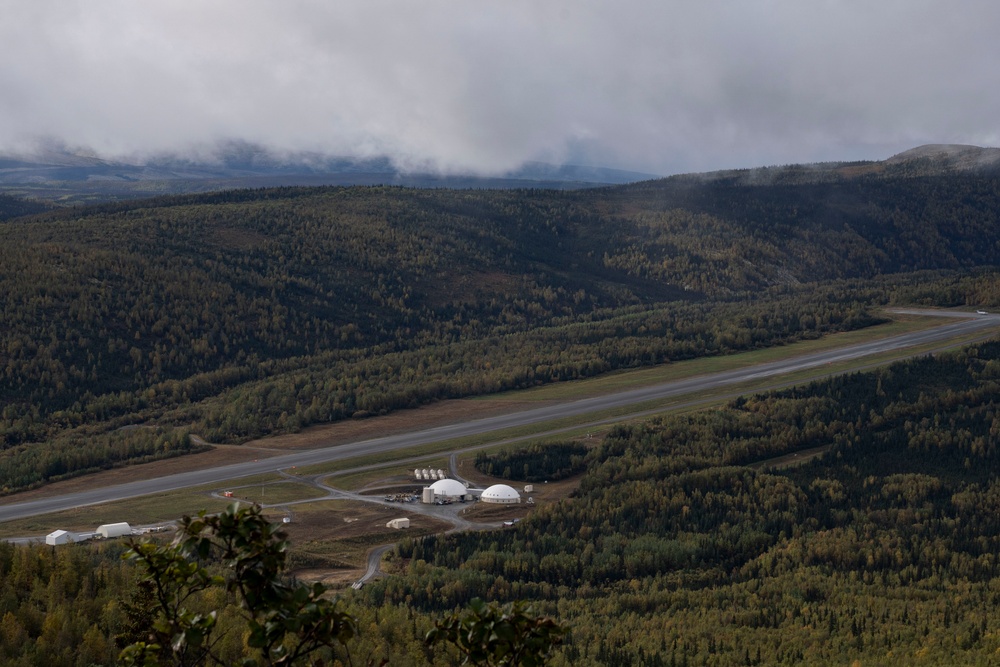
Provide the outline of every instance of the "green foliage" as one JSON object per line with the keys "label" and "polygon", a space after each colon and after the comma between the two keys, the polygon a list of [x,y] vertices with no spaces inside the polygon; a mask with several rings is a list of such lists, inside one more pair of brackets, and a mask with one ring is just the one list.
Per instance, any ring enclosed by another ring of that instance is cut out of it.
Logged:
{"label": "green foliage", "polygon": [[435,628],[428,633],[425,640],[429,644],[447,642],[456,646],[464,657],[463,664],[485,667],[540,667],[546,663],[554,647],[560,643],[566,630],[551,618],[535,616],[531,608],[520,602],[514,602],[506,605],[488,604],[478,598],[472,600],[464,613],[454,613],[435,624]]}
{"label": "green foliage", "polygon": [[955,353],[912,360],[876,371],[832,378],[806,386],[737,399],[726,407],[614,428],[597,451],[576,495],[554,506],[539,507],[511,530],[430,537],[401,543],[397,551],[409,564],[405,577],[376,582],[366,592],[373,601],[406,603],[430,610],[461,604],[478,595],[498,600],[525,599],[555,609],[574,632],[558,658],[569,664],[850,664],[986,664],[1000,647],[1000,627],[994,614],[1000,580],[1000,474],[1000,421],[994,400],[1000,391],[1000,343],[994,340]]}
{"label": "green foliage", "polygon": [[[129,557],[141,565],[152,585],[159,614],[151,627],[152,642],[137,642],[125,648],[120,656],[124,664],[145,665],[173,664],[184,665],[229,664],[215,649],[219,640],[216,634],[218,612],[201,613],[187,604],[210,588],[221,587],[238,597],[248,632],[246,644],[256,655],[243,659],[242,665],[293,665],[305,660],[329,659],[358,632],[353,617],[337,609],[337,603],[324,597],[327,589],[321,584],[310,586],[282,580],[287,544],[284,535],[264,518],[258,506],[239,508],[234,504],[223,513],[212,517],[203,513],[196,519],[185,517],[172,544],[165,547],[150,542],[133,545]],[[217,561],[227,574],[213,574],[205,563]]]}
{"label": "green foliage", "polygon": [[[599,266],[588,231],[593,220],[558,194],[440,193],[394,189],[326,189],[239,193],[101,207],[0,224],[0,295],[0,471],[12,491],[102,466],[177,454],[186,447],[126,444],[115,430],[141,423],[190,424],[209,441],[237,442],[269,433],[295,431],[311,424],[383,413],[446,398],[481,394],[594,375],[613,369],[755,348],[873,323],[856,285],[775,291],[755,300],[712,303],[658,281]],[[46,459],[30,451],[45,443]],[[570,233],[585,235],[569,244]]]}
{"label": "green foliage", "polygon": [[512,480],[531,482],[556,481],[581,473],[585,468],[586,446],[576,442],[562,442],[558,443],[534,443],[524,447],[512,450],[504,449],[492,454],[481,452],[476,455],[475,466],[479,471],[491,476]]}
{"label": "green foliage", "polygon": [[684,177],[630,185],[610,190],[606,205],[634,225],[641,241],[621,250],[609,250],[606,261],[629,266],[632,272],[665,277],[684,276],[692,287],[713,293],[750,288],[780,281],[781,270],[788,270],[799,280],[864,276],[929,269],[955,269],[994,265],[1000,241],[996,207],[992,203],[1000,191],[1000,176],[995,173],[905,177],[894,174],[873,174],[851,179],[774,181],[763,170],[705,181]]}
{"label": "green foliage", "polygon": [[[172,544],[163,547],[152,542],[133,544],[126,556],[140,566],[145,576],[134,594],[149,602],[147,638],[136,638],[145,631],[131,623],[121,637],[131,636],[135,640],[122,650],[120,657],[124,665],[261,665],[327,664],[338,660],[352,662],[346,647],[359,634],[358,620],[329,598],[326,586],[317,583],[310,586],[288,579],[284,572],[288,544],[283,533],[265,519],[257,506],[240,508],[234,504],[221,514],[184,518]],[[468,664],[498,666],[541,666],[560,641],[565,629],[550,618],[535,616],[530,608],[517,603],[502,608],[475,600],[466,615],[455,614],[438,623],[426,638],[429,644],[448,640],[468,657]],[[244,635],[245,645],[238,661],[221,650],[226,630],[220,630],[220,609],[205,610],[205,599],[212,590],[224,590],[241,610],[238,624],[227,629]],[[135,610],[135,603],[123,606]]]}
{"label": "green foliage", "polygon": [[[445,637],[451,630],[497,620],[506,601],[523,600],[573,630],[547,661],[552,667],[643,664],[795,665],[810,664],[989,664],[1000,648],[1000,622],[993,611],[1000,602],[1000,424],[995,398],[1000,392],[1000,342],[991,341],[950,353],[735,400],[724,407],[619,426],[590,455],[590,466],[574,496],[556,505],[538,507],[512,529],[404,540],[394,556],[405,572],[373,582],[337,610],[355,619],[351,653],[376,656],[395,666],[454,665],[467,655]],[[164,635],[150,641],[153,618],[132,617],[136,609],[159,609],[157,593],[136,584],[130,564],[98,558],[116,547],[111,542],[93,547],[18,547],[0,544],[0,650],[5,664],[112,664],[113,638],[157,644],[168,652],[180,630],[161,625]],[[164,560],[159,570],[193,565],[192,587],[207,580],[207,587],[187,597],[176,615],[196,632],[204,625],[203,643],[231,664],[249,657],[264,661],[263,648],[248,646],[250,614],[231,578],[239,566],[211,533],[186,536],[190,558]],[[280,571],[282,549],[263,549],[259,573]],[[497,601],[488,611],[451,612],[478,597]],[[435,645],[422,644],[434,614],[442,614]],[[483,647],[481,628],[465,645]],[[298,586],[279,575],[277,582],[291,591]],[[210,544],[205,560],[197,556],[206,538]],[[290,652],[298,641],[284,633]],[[253,532],[233,540],[256,541]],[[149,649],[141,659],[164,655]]]}
{"label": "green foliage", "polygon": [[232,442],[336,420],[373,415],[441,400],[591,376],[611,370],[764,347],[875,323],[871,308],[908,293],[923,302],[981,304],[996,303],[997,275],[891,274],[922,270],[963,272],[994,263],[1000,249],[996,175],[917,177],[886,171],[852,179],[766,171],[695,181],[683,178],[590,191],[460,191],[393,188],[286,188],[206,194],[46,212],[0,221],[0,478],[11,491],[92,469],[178,454],[190,448],[126,443],[115,430],[137,424],[190,427],[210,441]]}
{"label": "green foliage", "polygon": [[117,652],[112,637],[123,630],[128,620],[119,603],[119,597],[132,590],[134,582],[130,568],[120,558],[123,547],[120,543],[110,542],[94,545],[65,545],[56,549],[43,545],[14,545],[0,541],[0,663],[7,665],[63,665],[84,667],[113,664]]}
{"label": "green foliage", "polygon": [[990,271],[976,271],[968,274],[963,274],[942,278],[930,276],[928,280],[916,282],[901,288],[894,294],[893,301],[898,304],[911,305],[915,304],[940,307],[970,307],[995,309],[1000,308],[1000,281],[995,273]]}
{"label": "green foliage", "polygon": [[0,494],[38,486],[44,483],[120,465],[146,462],[201,451],[205,448],[193,445],[187,429],[158,427],[126,427],[103,433],[85,428],[59,434],[42,446],[23,444],[0,453]]}
{"label": "green foliage", "polygon": [[51,205],[8,195],[0,194],[0,221],[29,215],[53,209]]}

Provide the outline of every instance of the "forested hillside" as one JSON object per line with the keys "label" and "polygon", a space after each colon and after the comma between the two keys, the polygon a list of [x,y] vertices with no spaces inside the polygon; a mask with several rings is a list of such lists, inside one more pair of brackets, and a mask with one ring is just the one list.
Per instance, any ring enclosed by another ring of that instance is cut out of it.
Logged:
{"label": "forested hillside", "polygon": [[[1000,303],[993,277],[964,277],[969,270],[992,263],[1000,250],[997,176],[982,174],[900,177],[868,173],[828,182],[805,178],[715,177],[703,181],[682,177],[629,186],[577,192],[416,190],[400,188],[292,188],[186,196],[44,213],[0,222],[0,446],[0,473],[9,490],[89,469],[190,451],[189,428],[211,440],[232,442],[310,424],[381,413],[443,398],[478,394],[585,376],[621,368],[772,345],[878,321],[872,307],[888,302],[901,289],[920,289],[939,300],[945,281],[977,280],[976,304]],[[973,298],[964,288],[951,292],[952,300]],[[156,424],[163,428],[119,430],[133,424]]]}
{"label": "forested hillside", "polygon": [[686,177],[616,189],[604,201],[611,216],[634,224],[632,232],[639,241],[609,255],[604,263],[621,267],[631,273],[673,282],[716,295],[770,284],[848,277],[867,277],[925,269],[963,269],[996,262],[1000,246],[997,201],[1000,196],[1000,178],[957,175],[890,179],[874,175],[826,182],[785,183],[780,172],[774,175],[775,183],[753,185],[744,175],[703,183]]}
{"label": "forested hillside", "polygon": [[50,205],[4,194],[0,194],[0,221],[37,213],[49,210],[54,207]]}
{"label": "forested hillside", "polygon": [[[990,266],[998,243],[994,177],[883,176],[870,171],[856,176],[683,179],[577,193],[420,191],[396,188],[298,189],[234,192],[23,215],[0,224],[0,434],[0,478],[9,491],[86,470],[190,452],[190,431],[224,442],[461,396],[594,375],[609,370],[767,346],[877,322],[882,303],[1000,308],[1000,279]],[[531,599],[573,627],[556,664],[590,665],[987,663],[999,648],[996,601],[997,389],[1000,349],[991,342],[958,354],[737,401],[722,409],[618,428],[585,458],[587,469],[575,498],[535,511],[512,530],[403,542],[394,561],[402,574],[368,587],[350,607],[364,627],[359,655],[391,655],[398,665],[426,663],[419,637],[436,614],[477,596]],[[0,652],[10,663],[78,659],[109,665],[116,654],[115,636],[133,631],[121,609],[142,601],[128,568],[82,546],[64,551],[7,547],[0,551]],[[769,464],[795,453],[819,457],[800,467],[772,468]],[[506,469],[525,464],[512,453],[496,459]]]}
{"label": "forested hillside", "polygon": [[[995,613],[1000,583],[1000,492],[997,397],[1000,386],[1000,343],[990,342],[936,358],[923,358],[796,388],[737,399],[725,407],[618,427],[587,454],[588,468],[574,497],[537,509],[512,528],[403,541],[387,564],[398,573],[349,593],[346,609],[359,619],[360,637],[351,642],[353,656],[387,658],[394,667],[454,663],[454,658],[424,649],[420,640],[434,619],[479,595],[499,601],[524,598],[570,627],[570,634],[551,665],[606,666],[867,664],[990,664],[1000,647],[1000,622]],[[134,569],[117,559],[121,546],[16,547],[0,544],[0,655],[11,664],[112,664],[118,646],[143,636],[151,596],[136,584]],[[232,597],[216,589],[190,601],[193,608],[218,610],[222,653],[238,657],[246,637]]]}
{"label": "forested hillside", "polygon": [[[1000,419],[994,403],[1000,389],[1000,345],[994,341],[936,359],[917,359],[874,372],[840,377],[803,387],[735,400],[725,408],[616,428],[589,456],[589,468],[575,497],[534,511],[513,529],[405,541],[397,550],[405,566],[403,575],[376,582],[367,592],[374,604],[404,604],[433,612],[474,598],[537,600],[573,627],[565,665],[623,665],[924,664],[987,664],[1000,648],[1000,622],[994,613],[1000,581],[998,508]],[[795,467],[778,458],[798,452],[819,457]]]}

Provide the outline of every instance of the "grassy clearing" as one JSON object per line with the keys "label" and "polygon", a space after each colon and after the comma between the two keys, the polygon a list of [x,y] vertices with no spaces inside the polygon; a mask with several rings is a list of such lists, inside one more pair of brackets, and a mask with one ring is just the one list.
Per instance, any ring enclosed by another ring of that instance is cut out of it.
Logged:
{"label": "grassy clearing", "polygon": [[265,473],[265,474],[236,478],[217,484],[205,485],[198,487],[192,487],[192,490],[208,492],[228,490],[256,485],[266,485],[281,482],[286,480],[286,478],[276,473]]}
{"label": "grassy clearing", "polygon": [[95,505],[75,508],[71,510],[7,522],[0,524],[0,537],[42,536],[57,529],[64,529],[76,532],[93,532],[99,525],[124,521],[134,526],[153,524],[175,520],[185,515],[193,515],[202,510],[213,512],[221,511],[231,502],[213,498],[204,492],[185,490],[170,493],[134,498],[101,505]]}
{"label": "grassy clearing", "polygon": [[436,457],[424,460],[403,462],[397,460],[383,466],[354,473],[330,475],[324,482],[339,489],[350,490],[357,490],[387,478],[386,468],[392,466],[399,469],[392,472],[395,477],[405,477],[406,481],[418,483],[430,484],[435,480],[416,480],[413,474],[414,468],[425,469],[443,470],[446,476],[450,476],[450,464],[448,458]]}
{"label": "grassy clearing", "polygon": [[232,486],[227,489],[233,492],[235,499],[245,500],[266,505],[270,505],[311,499],[323,497],[327,493],[308,484],[291,481],[282,481],[265,484],[257,484],[245,486]]}
{"label": "grassy clearing", "polygon": [[239,498],[227,499],[214,498],[210,494],[215,491],[283,480],[279,475],[268,474],[231,480],[229,485],[208,485],[164,493],[137,497],[104,504],[80,507],[69,510],[0,523],[0,538],[35,536],[43,536],[59,528],[79,532],[92,532],[100,524],[124,521],[134,525],[145,525],[174,521],[185,515],[194,515],[203,510],[210,512],[219,512]]}
{"label": "grassy clearing", "polygon": [[[432,518],[416,514],[406,515],[404,508],[391,508],[365,502],[344,500],[328,500],[294,506],[292,522],[284,526],[289,537],[294,567],[364,568],[366,553],[372,546],[396,542],[404,537],[428,534],[446,529],[447,525]],[[411,528],[402,531],[386,528],[388,520],[405,515],[411,517]],[[285,515],[279,512],[274,517]]]}
{"label": "grassy clearing", "polygon": [[435,465],[435,469],[440,468],[448,471],[448,459],[439,455],[454,451],[453,441],[442,441],[406,449],[365,456],[361,456],[346,460],[300,467],[297,472],[303,475],[336,475],[334,486],[345,489],[362,487],[370,472],[366,470],[359,470],[355,473],[350,472],[362,468],[382,468],[388,465],[399,465],[403,470],[407,469],[412,478],[413,467],[430,468],[431,461],[437,461],[441,465]]}

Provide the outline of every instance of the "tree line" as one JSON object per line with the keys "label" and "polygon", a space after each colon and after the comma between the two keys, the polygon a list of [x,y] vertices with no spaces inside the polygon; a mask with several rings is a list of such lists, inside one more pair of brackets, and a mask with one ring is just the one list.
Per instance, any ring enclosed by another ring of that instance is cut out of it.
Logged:
{"label": "tree line", "polygon": [[[430,611],[482,595],[495,599],[528,599],[556,610],[574,628],[564,654],[572,664],[617,665],[662,664],[827,664],[854,660],[881,665],[918,658],[930,665],[982,662],[998,648],[993,608],[1000,575],[997,508],[1000,417],[994,400],[1000,387],[1000,342],[988,342],[953,353],[895,364],[883,370],[842,376],[796,388],[740,398],[721,408],[616,427],[588,457],[588,470],[573,498],[532,512],[513,529],[404,540],[397,548],[402,575],[378,582],[367,591],[373,605],[407,604]],[[806,459],[793,464],[795,452]]]}
{"label": "tree line", "polygon": [[[587,468],[573,497],[535,509],[514,527],[502,530],[402,540],[385,565],[393,574],[345,598],[343,609],[359,622],[355,655],[392,655],[392,665],[451,664],[452,654],[428,653],[421,640],[438,616],[480,598],[498,601],[524,600],[572,629],[551,665],[803,664],[920,662],[942,664],[987,662],[998,648],[997,585],[1000,580],[1000,481],[996,472],[1000,423],[995,400],[1000,384],[1000,342],[990,341],[949,353],[734,400],[722,407],[617,426],[584,455]],[[121,548],[108,544],[62,548],[0,546],[0,649],[12,664],[75,664],[81,646],[93,664],[107,664],[122,640],[135,641],[128,609],[150,607],[129,566],[118,561]],[[246,650],[234,601],[218,592],[205,599],[206,609],[227,609],[216,621],[228,639],[219,648],[237,655]]]}
{"label": "tree line", "polygon": [[538,442],[514,449],[505,448],[493,453],[479,452],[474,461],[476,469],[487,475],[504,479],[528,482],[558,481],[582,473],[585,467],[586,446],[579,442],[570,441],[549,443]]}
{"label": "tree line", "polygon": [[[877,323],[875,308],[908,293],[921,300],[996,299],[995,274],[968,275],[965,269],[993,261],[992,176],[967,179],[863,179],[846,182],[756,185],[724,180],[696,185],[682,180],[581,192],[416,190],[401,188],[286,188],[205,194],[43,212],[0,223],[0,457],[19,457],[28,448],[144,423],[196,429],[211,440],[230,442],[334,420],[377,414],[433,401],[585,377],[611,370],[763,347]],[[889,274],[919,268],[958,269],[962,272]],[[84,468],[65,460],[66,472]]]}

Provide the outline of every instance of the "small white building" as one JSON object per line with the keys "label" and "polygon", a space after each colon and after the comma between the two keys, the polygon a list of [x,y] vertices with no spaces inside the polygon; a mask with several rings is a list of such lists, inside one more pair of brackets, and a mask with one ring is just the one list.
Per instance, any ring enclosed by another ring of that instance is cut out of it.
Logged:
{"label": "small white building", "polygon": [[397,518],[389,521],[386,525],[387,528],[400,529],[404,529],[410,526],[410,518]]}
{"label": "small white building", "polygon": [[59,529],[47,535],[45,540],[47,545],[59,545],[73,543],[79,541],[79,536],[69,531]]}
{"label": "small white building", "polygon": [[508,485],[502,484],[496,484],[485,489],[480,496],[480,500],[487,503],[500,504],[519,504],[521,501],[519,493],[513,488]]}
{"label": "small white building", "polygon": [[108,524],[106,524],[99,526],[96,531],[97,534],[106,539],[132,535],[132,529],[128,523],[124,522]]}

